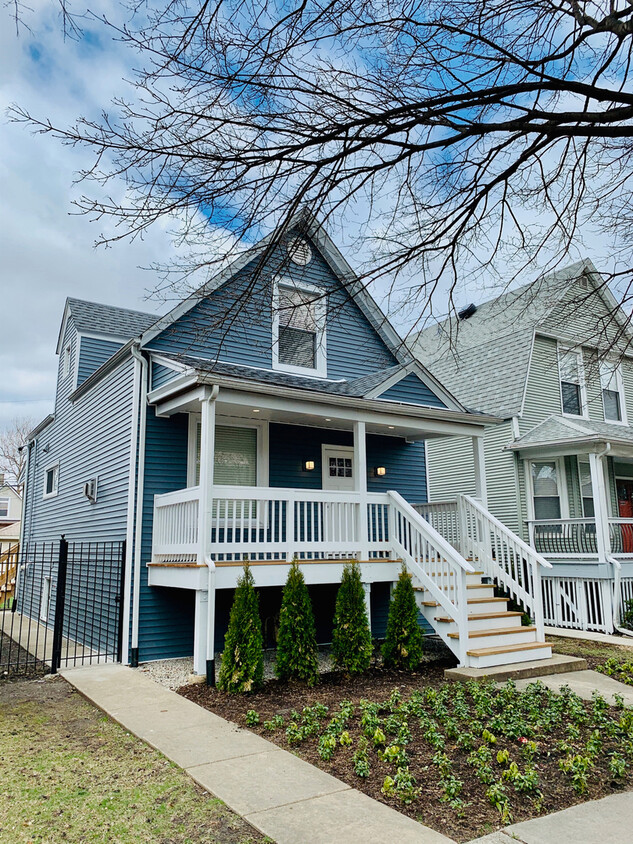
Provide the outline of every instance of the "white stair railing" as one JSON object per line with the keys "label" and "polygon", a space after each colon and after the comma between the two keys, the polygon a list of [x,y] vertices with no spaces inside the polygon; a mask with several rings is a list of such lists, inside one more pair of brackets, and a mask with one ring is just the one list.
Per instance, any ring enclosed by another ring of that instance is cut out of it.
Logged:
{"label": "white stair railing", "polygon": [[467,574],[475,570],[455,548],[395,491],[389,491],[390,507],[390,540],[395,552],[402,558],[407,569],[425,589],[433,600],[439,604],[454,621],[457,627],[459,648],[458,658],[461,665],[467,665],[468,633]]}
{"label": "white stair railing", "polygon": [[538,641],[544,641],[544,622],[541,580],[541,568],[552,568],[551,564],[488,511],[480,502],[468,495],[458,495],[461,549],[465,556],[476,560],[477,567],[515,598],[535,620]]}

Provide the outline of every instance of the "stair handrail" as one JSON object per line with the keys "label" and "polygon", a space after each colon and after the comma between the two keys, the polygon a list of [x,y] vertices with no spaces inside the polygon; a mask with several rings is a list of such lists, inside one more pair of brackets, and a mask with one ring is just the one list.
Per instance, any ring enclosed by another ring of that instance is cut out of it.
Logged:
{"label": "stair handrail", "polygon": [[[459,637],[459,658],[461,666],[467,664],[468,633],[467,574],[474,572],[474,567],[397,492],[390,489],[388,493],[390,500],[390,541],[396,554],[402,558],[409,573],[415,576],[433,598],[454,619]],[[416,546],[424,544],[438,557],[430,565],[438,569],[444,561],[449,568],[452,578],[450,583],[444,583],[448,590],[441,589],[431,575],[425,571],[415,555]],[[398,515],[404,524],[398,525]],[[422,543],[416,542],[416,532]],[[453,600],[449,595],[453,589]]]}
{"label": "stair handrail", "polygon": [[[538,641],[544,641],[544,623],[541,582],[541,568],[552,569],[552,564],[533,548],[513,532],[476,499],[466,494],[459,494],[458,505],[460,509],[462,550],[477,557],[479,565],[486,575],[496,580],[525,605],[535,619]],[[479,519],[494,531],[494,556],[490,532],[484,531],[484,537],[472,536],[470,529],[473,522],[468,523],[469,510],[474,512]],[[512,573],[513,564],[527,565],[530,576],[521,583]],[[505,560],[509,567],[501,564]],[[470,540],[473,546],[467,547]]]}

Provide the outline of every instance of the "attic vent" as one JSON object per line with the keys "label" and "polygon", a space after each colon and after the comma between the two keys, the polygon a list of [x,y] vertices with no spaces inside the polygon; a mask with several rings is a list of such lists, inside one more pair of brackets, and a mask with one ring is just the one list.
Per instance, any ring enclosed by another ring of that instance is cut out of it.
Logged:
{"label": "attic vent", "polygon": [[310,262],[312,257],[312,251],[309,244],[305,239],[298,237],[294,237],[287,243],[287,250],[290,258],[296,265],[305,266]]}
{"label": "attic vent", "polygon": [[579,281],[579,286],[583,289],[587,290],[589,287],[589,282],[586,276],[582,276]]}
{"label": "attic vent", "polygon": [[472,316],[477,310],[477,306],[472,303],[458,312],[458,316],[459,320],[466,320]]}

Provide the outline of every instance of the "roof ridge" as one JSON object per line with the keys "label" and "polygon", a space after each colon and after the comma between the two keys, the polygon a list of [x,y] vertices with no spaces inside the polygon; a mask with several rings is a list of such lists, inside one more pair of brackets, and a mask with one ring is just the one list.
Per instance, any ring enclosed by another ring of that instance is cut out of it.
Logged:
{"label": "roof ridge", "polygon": [[70,304],[74,303],[94,306],[117,310],[149,317],[154,317],[157,321],[160,317],[160,314],[155,314],[148,311],[143,311],[136,309],[129,308],[116,305],[112,305],[101,302],[96,302],[92,300],[80,299],[76,297],[67,297],[67,302]]}

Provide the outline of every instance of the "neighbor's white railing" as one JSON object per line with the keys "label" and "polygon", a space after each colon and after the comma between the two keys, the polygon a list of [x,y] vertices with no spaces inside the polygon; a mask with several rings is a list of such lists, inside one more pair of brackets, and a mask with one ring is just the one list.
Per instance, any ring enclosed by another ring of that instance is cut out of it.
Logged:
{"label": "neighbor's white railing", "polygon": [[457,499],[448,500],[412,505],[416,512],[424,518],[427,522],[456,548],[460,547],[458,506]]}
{"label": "neighbor's white railing", "polygon": [[538,641],[544,641],[544,620],[541,581],[541,568],[553,568],[548,561],[504,525],[475,499],[467,495],[459,495],[458,500],[462,549],[465,556],[476,561],[476,566],[525,607],[535,621]]}
{"label": "neighbor's white railing", "polygon": [[424,518],[396,492],[389,490],[390,508],[390,533],[392,546],[398,555],[402,557],[408,570],[426,590],[429,597],[440,605],[456,624],[459,635],[458,644],[460,665],[468,665],[468,609],[467,574],[474,571],[474,567]]}

